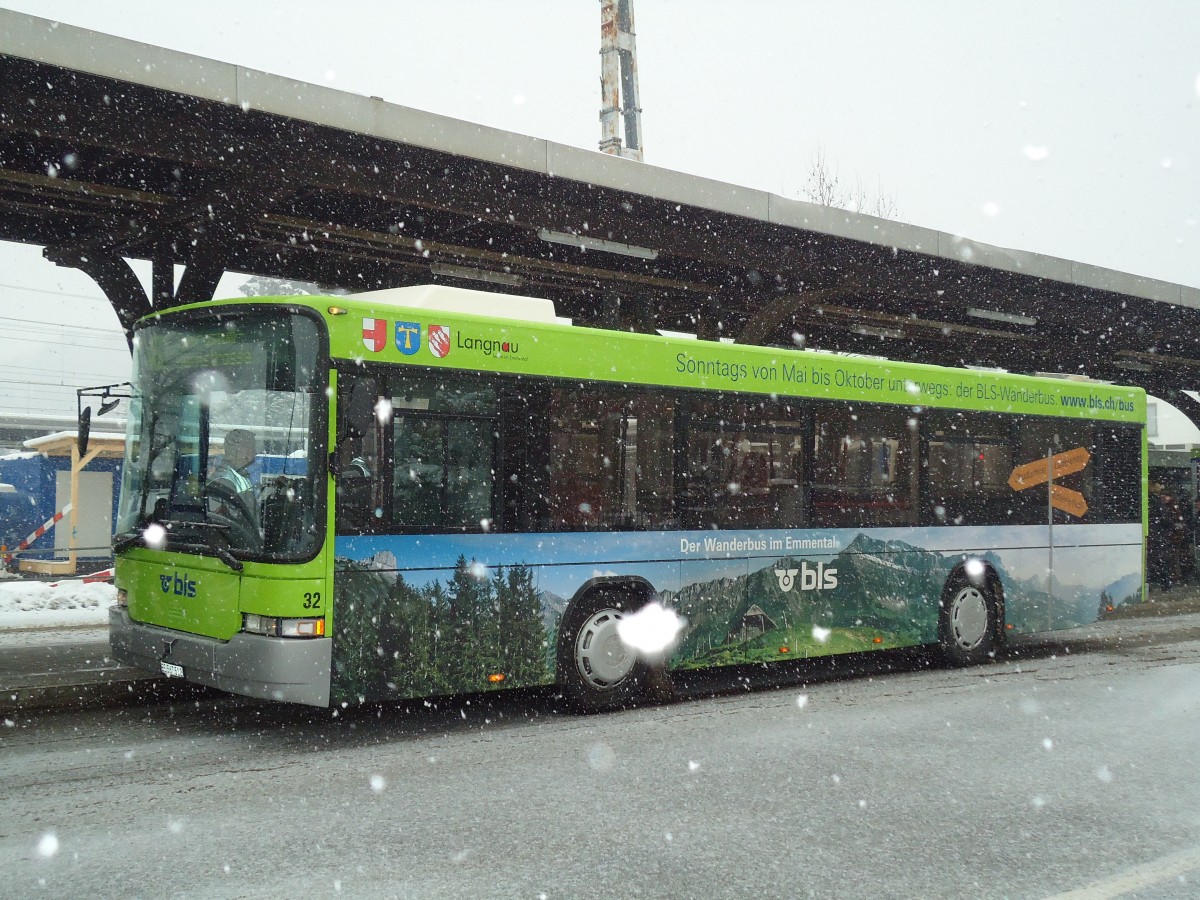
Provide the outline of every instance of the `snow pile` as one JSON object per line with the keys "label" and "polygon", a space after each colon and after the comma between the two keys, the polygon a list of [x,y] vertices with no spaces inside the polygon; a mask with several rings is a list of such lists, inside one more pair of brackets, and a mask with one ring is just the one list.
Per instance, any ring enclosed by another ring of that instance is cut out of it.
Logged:
{"label": "snow pile", "polygon": [[107,625],[109,608],[115,603],[116,591],[112,584],[101,582],[84,583],[80,580],[65,580],[51,583],[10,579],[0,582],[0,629],[7,629],[88,625]]}

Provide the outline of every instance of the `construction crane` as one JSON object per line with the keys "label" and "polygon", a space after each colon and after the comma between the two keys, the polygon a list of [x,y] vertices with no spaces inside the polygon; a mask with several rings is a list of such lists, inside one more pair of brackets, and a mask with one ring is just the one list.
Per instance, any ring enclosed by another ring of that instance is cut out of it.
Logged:
{"label": "construction crane", "polygon": [[[637,76],[633,7],[633,0],[601,0],[601,77],[602,105],[600,113],[601,133],[599,148],[603,152],[639,161],[643,159],[642,131]],[[624,141],[622,137],[622,122],[624,127]]]}

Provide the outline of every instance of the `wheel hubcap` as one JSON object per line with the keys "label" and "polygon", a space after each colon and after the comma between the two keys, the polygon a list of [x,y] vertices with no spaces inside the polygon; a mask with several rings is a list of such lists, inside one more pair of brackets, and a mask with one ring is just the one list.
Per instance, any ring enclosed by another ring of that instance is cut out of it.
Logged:
{"label": "wheel hubcap", "polygon": [[987,601],[983,594],[975,587],[967,587],[960,590],[952,600],[950,614],[952,638],[957,647],[967,651],[975,649],[984,641],[987,635],[988,622]]}
{"label": "wheel hubcap", "polygon": [[580,629],[575,644],[575,660],[578,671],[585,682],[593,688],[603,690],[615,687],[629,675],[636,663],[636,656],[620,637],[617,628],[623,614],[615,609],[605,609],[591,615]]}

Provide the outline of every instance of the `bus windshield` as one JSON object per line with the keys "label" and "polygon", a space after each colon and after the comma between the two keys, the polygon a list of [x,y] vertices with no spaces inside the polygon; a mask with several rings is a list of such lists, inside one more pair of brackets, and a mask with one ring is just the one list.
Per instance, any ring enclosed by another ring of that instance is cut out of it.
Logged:
{"label": "bus windshield", "polygon": [[[316,320],[289,310],[224,312],[208,310],[205,314],[164,317],[139,329],[134,341],[133,386],[115,546],[141,543],[215,555],[240,566],[240,559],[295,560],[310,557],[319,549],[323,527],[324,391],[321,328]],[[164,530],[146,531],[154,523]]]}

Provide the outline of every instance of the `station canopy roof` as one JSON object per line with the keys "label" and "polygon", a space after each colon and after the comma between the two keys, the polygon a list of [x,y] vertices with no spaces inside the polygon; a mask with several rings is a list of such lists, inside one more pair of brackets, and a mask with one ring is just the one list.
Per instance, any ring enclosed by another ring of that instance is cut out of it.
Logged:
{"label": "station canopy roof", "polygon": [[[78,431],[61,431],[24,441],[24,446],[30,450],[51,457],[70,457],[78,442]],[[113,433],[92,433],[88,440],[88,451],[96,457],[110,459],[123,459],[125,448],[125,435]]]}
{"label": "station canopy roof", "polygon": [[[44,245],[51,260],[84,269],[101,283],[125,325],[153,307],[209,298],[224,270],[301,280],[357,292],[420,283],[442,283],[551,298],[560,314],[590,325],[638,330],[668,329],[759,344],[812,347],[927,362],[1068,373],[1140,385],[1163,397],[1200,385],[1200,290],[1048,256],[998,248],[922,227],[824,207],[500,130],[7,11],[0,14],[0,239]],[[149,299],[122,259],[154,261],[154,300]],[[187,266],[176,286],[173,265]]]}

